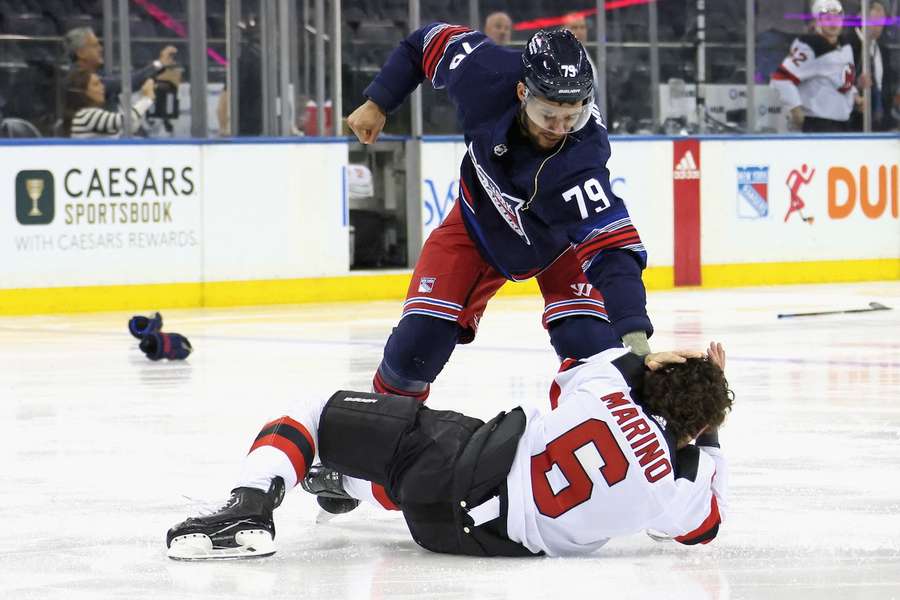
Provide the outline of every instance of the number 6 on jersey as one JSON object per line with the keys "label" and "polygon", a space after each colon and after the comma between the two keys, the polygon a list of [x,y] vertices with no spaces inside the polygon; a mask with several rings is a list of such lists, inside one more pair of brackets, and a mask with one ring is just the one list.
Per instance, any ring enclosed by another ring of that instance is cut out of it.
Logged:
{"label": "number 6 on jersey", "polygon": [[[629,465],[628,461],[607,424],[599,419],[589,419],[547,444],[545,451],[532,457],[531,469],[532,487],[536,506],[542,514],[551,518],[556,518],[591,498],[594,484],[583,463],[576,454],[581,448],[591,445],[604,463],[599,469],[601,476],[610,488],[625,479]],[[548,478],[556,468],[569,484],[558,491],[554,491]]]}

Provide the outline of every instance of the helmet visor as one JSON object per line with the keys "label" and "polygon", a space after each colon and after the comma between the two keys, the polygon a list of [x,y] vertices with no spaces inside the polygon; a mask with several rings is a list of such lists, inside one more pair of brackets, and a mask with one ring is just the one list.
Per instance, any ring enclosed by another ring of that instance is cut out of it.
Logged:
{"label": "helmet visor", "polygon": [[560,104],[547,101],[532,94],[526,90],[524,105],[525,112],[529,119],[540,129],[552,134],[566,134],[575,132],[583,128],[589,120],[593,104],[590,99],[578,104]]}

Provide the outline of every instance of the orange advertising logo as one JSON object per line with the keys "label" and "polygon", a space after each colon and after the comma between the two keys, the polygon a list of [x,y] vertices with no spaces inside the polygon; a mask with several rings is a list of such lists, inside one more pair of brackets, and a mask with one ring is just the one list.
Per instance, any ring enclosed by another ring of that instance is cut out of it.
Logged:
{"label": "orange advertising logo", "polygon": [[799,194],[799,190],[804,186],[810,183],[816,172],[814,168],[810,170],[806,164],[803,164],[800,170],[795,169],[790,172],[785,182],[789,190],[791,198],[789,207],[783,222],[787,222],[792,213],[797,212],[802,220],[811,226],[814,221],[814,216],[804,214],[805,203]]}
{"label": "orange advertising logo", "polygon": [[[877,195],[870,194],[870,169],[866,166],[859,167],[858,175],[845,167],[831,167],[828,171],[828,216],[833,219],[845,219],[853,213],[857,205],[864,215],[870,219],[884,218],[887,212],[892,218],[900,218],[900,205],[898,205],[898,165],[889,167],[882,165],[877,168]],[[890,187],[890,196],[887,192]]]}

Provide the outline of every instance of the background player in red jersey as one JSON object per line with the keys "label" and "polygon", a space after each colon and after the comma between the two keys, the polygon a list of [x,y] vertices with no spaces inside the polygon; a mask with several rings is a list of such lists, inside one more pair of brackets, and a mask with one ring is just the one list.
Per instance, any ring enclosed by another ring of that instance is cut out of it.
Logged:
{"label": "background player in red jersey", "polygon": [[771,84],[788,110],[791,123],[804,132],[843,132],[848,130],[850,116],[855,104],[859,101],[854,60],[851,46],[841,35],[844,13],[840,0],[814,0],[812,10],[815,21],[815,33],[800,36],[793,41],[789,54],[772,76]]}
{"label": "background player in red jersey", "polygon": [[262,556],[275,553],[273,512],[287,490],[302,482],[309,489],[309,467],[318,453],[326,468],[347,474],[318,484],[323,491],[345,494],[361,482],[378,482],[401,509],[415,542],[431,551],[482,556],[564,555],[592,552],[613,537],[649,529],[688,545],[710,542],[716,535],[726,509],[727,465],[719,447],[717,429],[731,408],[733,396],[724,375],[725,354],[720,344],[712,343],[705,357],[701,352],[658,353],[642,358],[623,349],[611,349],[583,360],[566,359],[551,386],[551,413],[519,407],[486,422],[454,412],[431,410],[412,398],[360,392],[338,392],[327,400],[310,401],[262,428],[245,459],[238,484],[223,507],[212,515],[188,519],[168,530],[168,555],[173,559],[194,560]]}

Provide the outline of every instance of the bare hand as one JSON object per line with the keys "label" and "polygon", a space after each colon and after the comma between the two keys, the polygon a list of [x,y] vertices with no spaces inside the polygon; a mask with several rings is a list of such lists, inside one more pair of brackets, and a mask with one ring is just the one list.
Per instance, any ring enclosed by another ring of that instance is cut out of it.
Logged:
{"label": "bare hand", "polygon": [[375,142],[377,138],[383,129],[386,121],[386,114],[376,103],[369,99],[363,104],[351,113],[347,119],[347,124],[356,135],[361,143],[368,144]]}
{"label": "bare hand", "polygon": [[873,81],[872,77],[870,73],[862,73],[857,78],[857,89],[862,90],[868,89],[872,87]]}
{"label": "bare hand", "polygon": [[151,100],[155,100],[155,83],[153,79],[147,79],[142,85],[140,91],[142,95],[151,99]]}
{"label": "bare hand", "polygon": [[715,342],[711,342],[706,356],[708,360],[719,367],[724,373],[726,359],[725,352],[721,343]]}
{"label": "bare hand", "polygon": [[175,56],[178,51],[176,47],[170,45],[163,48],[160,52],[159,56],[159,60],[164,66],[169,67],[175,65]]}
{"label": "bare hand", "polygon": [[802,128],[803,123],[805,119],[805,113],[802,107],[798,106],[791,109],[790,112],[790,120],[795,127],[799,129]]}
{"label": "bare hand", "polygon": [[698,351],[681,350],[677,351],[672,351],[653,353],[646,355],[644,359],[645,365],[652,371],[658,370],[666,365],[684,363],[689,358],[703,358],[704,354]]}

